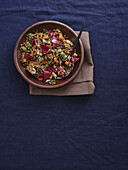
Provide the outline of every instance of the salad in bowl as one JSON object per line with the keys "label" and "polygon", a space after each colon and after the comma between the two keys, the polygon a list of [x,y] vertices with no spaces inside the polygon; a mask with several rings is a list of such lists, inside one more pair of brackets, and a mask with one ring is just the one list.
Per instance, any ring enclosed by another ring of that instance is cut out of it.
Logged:
{"label": "salad in bowl", "polygon": [[20,60],[23,65],[24,69],[26,70],[35,77],[38,81],[42,81],[51,85],[55,84],[60,80],[66,77],[73,71],[75,64],[79,59],[76,49],[74,53],[71,58],[70,55],[73,48],[73,42],[69,40],[69,39],[60,29],[56,28],[47,30],[48,29],[42,29],[40,32],[38,28],[35,29],[37,30],[33,33],[28,33],[27,32],[25,41],[20,44],[21,55],[21,59]]}

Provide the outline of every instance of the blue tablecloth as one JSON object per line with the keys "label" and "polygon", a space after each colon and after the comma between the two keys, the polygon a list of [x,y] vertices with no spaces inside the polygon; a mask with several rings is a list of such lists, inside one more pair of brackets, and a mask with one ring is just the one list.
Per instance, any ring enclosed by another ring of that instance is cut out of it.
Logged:
{"label": "blue tablecloth", "polygon": [[[0,169],[77,169],[96,169],[100,170],[107,169],[128,169],[128,0],[92,0],[88,1],[76,0],[41,0],[5,0],[0,2],[0,92]],[[94,81],[96,86],[96,90],[94,94],[90,96],[62,97],[44,96],[32,96],[28,94],[28,83],[24,81],[16,69],[13,62],[13,50],[18,37],[27,27],[36,22],[44,20],[55,20],[60,21],[70,26],[75,30],[79,30],[85,20],[86,25],[84,31],[89,31],[93,60],[95,65],[94,72]]]}

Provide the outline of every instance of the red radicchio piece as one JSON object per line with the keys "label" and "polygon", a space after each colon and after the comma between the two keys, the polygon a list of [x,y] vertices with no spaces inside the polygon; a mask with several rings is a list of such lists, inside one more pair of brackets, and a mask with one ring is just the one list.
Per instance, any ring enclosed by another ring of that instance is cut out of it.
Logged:
{"label": "red radicchio piece", "polygon": [[34,61],[36,59],[34,57],[30,55],[25,53],[24,56],[24,58],[26,58],[30,60],[30,61]]}
{"label": "red radicchio piece", "polygon": [[59,36],[59,33],[56,34],[55,35],[53,31],[46,31],[50,34],[50,38],[55,39],[55,37]]}
{"label": "red radicchio piece", "polygon": [[62,41],[56,41],[55,37],[59,35],[60,34],[54,34],[54,32],[52,31],[48,31],[46,32],[50,33],[50,37],[54,46],[57,47],[62,45],[63,44],[65,43]]}
{"label": "red radicchio piece", "polygon": [[54,35],[54,32],[52,31],[46,31],[51,34],[53,33]]}
{"label": "red radicchio piece", "polygon": [[50,34],[50,38],[53,40],[54,39],[55,41],[55,35],[53,31],[46,31]]}
{"label": "red radicchio piece", "polygon": [[62,41],[57,41],[53,40],[52,42],[55,47],[61,46],[61,45],[65,43]]}
{"label": "red radicchio piece", "polygon": [[42,54],[45,55],[49,53],[51,51],[49,47],[45,45],[40,45],[40,49]]}
{"label": "red radicchio piece", "polygon": [[44,80],[46,81],[51,75],[52,74],[48,71],[44,70]]}
{"label": "red radicchio piece", "polygon": [[52,67],[48,67],[44,70],[47,71],[52,72],[56,72],[57,70],[57,69]]}
{"label": "red radicchio piece", "polygon": [[71,58],[71,62],[75,62],[74,63],[80,59],[78,58],[76,58],[72,56]]}
{"label": "red radicchio piece", "polygon": [[63,70],[61,69],[57,69],[58,72],[60,72],[61,76],[64,76]]}
{"label": "red radicchio piece", "polygon": [[61,71],[63,70],[58,68],[57,71],[59,72],[63,72]]}
{"label": "red radicchio piece", "polygon": [[34,36],[33,37],[33,41],[34,41],[37,46],[38,44],[38,43]]}
{"label": "red radicchio piece", "polygon": [[44,77],[43,73],[35,73],[40,77]]}

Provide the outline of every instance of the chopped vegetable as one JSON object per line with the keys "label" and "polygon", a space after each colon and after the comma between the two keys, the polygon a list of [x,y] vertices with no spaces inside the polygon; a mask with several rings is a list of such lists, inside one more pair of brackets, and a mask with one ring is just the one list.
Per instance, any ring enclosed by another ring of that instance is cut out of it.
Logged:
{"label": "chopped vegetable", "polygon": [[45,55],[49,53],[51,51],[49,47],[45,45],[40,45],[40,49],[42,54]]}
{"label": "chopped vegetable", "polygon": [[65,64],[66,65],[68,65],[70,63],[66,61]]}
{"label": "chopped vegetable", "polygon": [[74,57],[78,56],[75,52],[73,55]]}
{"label": "chopped vegetable", "polygon": [[52,74],[48,71],[44,70],[44,80],[46,81],[51,75]]}
{"label": "chopped vegetable", "polygon": [[41,77],[42,78],[38,77],[38,80],[41,81],[44,79]]}
{"label": "chopped vegetable", "polygon": [[78,58],[76,58],[72,56],[70,61],[74,63],[80,59]]}
{"label": "chopped vegetable", "polygon": [[44,39],[49,39],[49,37],[47,35],[42,38]]}
{"label": "chopped vegetable", "polygon": [[27,60],[25,57],[22,62],[24,63],[28,61]]}
{"label": "chopped vegetable", "polygon": [[63,40],[64,38],[62,34],[60,32],[59,34],[59,40]]}
{"label": "chopped vegetable", "polygon": [[32,56],[26,53],[24,55],[25,60],[26,58],[29,59],[31,61],[35,60],[36,59]]}
{"label": "chopped vegetable", "polygon": [[52,79],[53,76],[52,75],[48,78]]}
{"label": "chopped vegetable", "polygon": [[44,77],[44,74],[42,73],[38,73],[36,74],[40,77]]}
{"label": "chopped vegetable", "polygon": [[38,43],[34,36],[33,35],[33,39],[36,45],[38,45]]}

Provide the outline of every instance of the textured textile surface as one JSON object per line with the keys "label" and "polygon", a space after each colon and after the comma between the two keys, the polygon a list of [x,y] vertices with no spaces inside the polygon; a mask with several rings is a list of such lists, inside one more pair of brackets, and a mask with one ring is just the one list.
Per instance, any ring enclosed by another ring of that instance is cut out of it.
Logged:
{"label": "textured textile surface", "polygon": [[[92,169],[103,170],[128,169],[128,79],[128,1],[126,0],[74,0],[24,0],[5,0],[0,2],[0,81],[0,169],[52,169],[56,170],[65,169]],[[33,96],[28,94],[29,87],[28,83],[24,81],[15,68],[13,61],[13,52],[16,41],[20,34],[29,26],[34,23],[43,20],[55,20],[63,22],[71,27],[75,30],[79,30],[85,20],[86,25],[84,31],[89,31],[90,35],[90,41],[92,52],[93,61],[95,66],[94,73],[94,81],[96,88],[94,94],[89,96],[74,96],[66,97],[44,96]]]}
{"label": "textured textile surface", "polygon": [[[81,69],[78,74],[73,81],[68,84],[65,86],[55,89],[45,89],[36,87],[30,84],[29,85],[29,93],[33,95],[50,95],[61,96],[78,95],[89,95],[94,93],[95,85],[94,87],[93,78],[93,69],[94,65],[93,65],[91,53],[90,48],[89,37],[89,33],[87,32],[83,32],[81,36],[81,38],[84,48],[85,55],[83,64],[81,68]],[[78,34],[79,34],[79,31],[75,32]]]}

